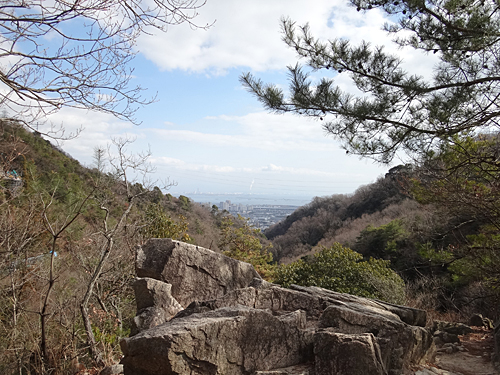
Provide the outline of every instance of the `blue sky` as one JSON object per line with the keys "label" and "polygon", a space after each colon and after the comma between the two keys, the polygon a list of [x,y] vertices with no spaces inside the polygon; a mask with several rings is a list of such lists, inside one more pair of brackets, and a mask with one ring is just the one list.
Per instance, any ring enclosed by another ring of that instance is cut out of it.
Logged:
{"label": "blue sky", "polygon": [[[155,178],[169,178],[178,184],[170,190],[175,194],[186,194],[197,190],[203,192],[301,195],[310,197],[352,192],[359,186],[373,182],[389,168],[345,154],[338,142],[324,132],[319,121],[291,115],[278,115],[267,113],[256,99],[241,86],[238,79],[243,72],[250,72],[268,82],[287,85],[286,66],[297,61],[295,54],[281,41],[280,18],[287,15],[301,24],[309,21],[314,35],[324,38],[345,37],[356,43],[364,39],[376,44],[386,44],[388,49],[402,55],[409,69],[426,74],[432,70],[427,57],[408,50],[396,50],[381,27],[387,20],[376,10],[365,14],[357,12],[344,1],[258,0],[239,2],[224,0],[208,0],[196,20],[199,25],[215,22],[208,30],[194,30],[187,25],[172,26],[165,34],[158,33],[140,38],[137,45],[138,54],[133,63],[135,69],[133,83],[147,88],[145,96],[157,96],[157,102],[140,109],[136,116],[143,124],[135,126],[104,114],[65,109],[52,116],[51,121],[63,124],[68,131],[81,126],[85,129],[77,139],[63,142],[62,148],[86,165],[91,165],[94,146],[109,144],[111,137],[128,136],[136,139],[130,151],[138,152],[150,148],[152,155],[151,162],[156,168]],[[354,92],[348,76],[342,73],[335,80],[342,88]]]}

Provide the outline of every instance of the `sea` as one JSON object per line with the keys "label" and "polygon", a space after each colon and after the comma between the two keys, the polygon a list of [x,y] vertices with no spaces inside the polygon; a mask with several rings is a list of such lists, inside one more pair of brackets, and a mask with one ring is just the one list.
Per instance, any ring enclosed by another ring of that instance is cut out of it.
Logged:
{"label": "sea", "polygon": [[202,203],[209,203],[217,205],[228,200],[233,204],[256,205],[275,205],[302,206],[307,204],[312,201],[313,197],[311,196],[289,195],[283,195],[240,193],[178,193],[172,192],[171,195],[176,196],[183,195],[188,197],[195,202]]}

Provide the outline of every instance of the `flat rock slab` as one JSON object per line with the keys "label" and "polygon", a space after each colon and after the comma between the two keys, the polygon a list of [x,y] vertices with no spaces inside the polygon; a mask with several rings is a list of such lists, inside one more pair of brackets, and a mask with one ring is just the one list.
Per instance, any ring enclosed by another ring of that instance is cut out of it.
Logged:
{"label": "flat rock slab", "polygon": [[500,373],[494,367],[490,358],[486,358],[465,353],[458,353],[442,355],[438,355],[436,359],[436,365],[445,369],[452,373],[467,375],[497,375]]}
{"label": "flat rock slab", "polygon": [[120,344],[124,355],[123,362],[126,375],[245,375],[260,370],[268,370],[300,364],[308,361],[312,353],[312,342],[308,342],[302,331],[305,325],[305,313],[299,311],[279,317],[273,316],[269,311],[241,307],[225,308],[181,318],[176,318],[167,323],[122,340]]}
{"label": "flat rock slab", "polygon": [[295,285],[291,285],[290,288],[294,290],[303,292],[319,298],[327,304],[347,304],[351,306],[357,305],[361,309],[360,312],[364,312],[368,310],[372,310],[379,314],[385,314],[389,317],[398,316],[400,320],[409,325],[425,327],[427,318],[427,314],[426,311],[409,307],[396,305],[385,302],[333,291],[313,286],[305,287]]}

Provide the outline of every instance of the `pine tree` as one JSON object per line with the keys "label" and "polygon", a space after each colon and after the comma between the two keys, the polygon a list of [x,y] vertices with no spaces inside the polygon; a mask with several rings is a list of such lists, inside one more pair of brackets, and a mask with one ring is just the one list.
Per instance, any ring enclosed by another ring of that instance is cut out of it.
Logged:
{"label": "pine tree", "polygon": [[[348,152],[373,158],[382,162],[390,162],[398,151],[413,155],[421,155],[458,136],[472,135],[498,129],[500,82],[500,15],[498,2],[489,0],[350,0],[359,12],[379,8],[386,12],[395,23],[386,25],[385,29],[394,36],[394,42],[403,47],[411,47],[437,56],[439,60],[431,80],[405,70],[399,57],[386,52],[382,46],[373,46],[365,42],[355,47],[348,41],[339,39],[322,41],[313,36],[308,25],[298,27],[290,18],[282,21],[284,40],[306,64],[290,66],[290,91],[287,95],[277,85],[267,84],[248,73],[241,77],[241,81],[263,104],[267,109],[279,113],[289,112],[324,120],[324,128],[342,142],[343,146]],[[308,77],[311,71],[326,70],[349,74],[353,83],[362,94],[358,96],[349,94],[336,86],[334,78],[323,78],[316,84]]]}

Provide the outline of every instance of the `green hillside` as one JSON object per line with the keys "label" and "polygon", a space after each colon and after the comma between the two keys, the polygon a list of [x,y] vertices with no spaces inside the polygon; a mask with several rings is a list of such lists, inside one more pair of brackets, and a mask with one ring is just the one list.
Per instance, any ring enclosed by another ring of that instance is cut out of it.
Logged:
{"label": "green hillside", "polygon": [[[390,261],[390,265],[406,282],[408,303],[428,310],[455,313],[464,319],[474,313],[480,312],[494,319],[498,318],[500,312],[498,305],[499,237],[498,163],[494,157],[498,143],[495,137],[466,138],[444,149],[418,164],[395,167],[374,183],[361,187],[351,195],[337,195],[314,198],[312,202],[298,209],[284,220],[267,229],[264,233],[272,241],[274,258],[285,264],[295,264],[312,259],[327,248],[339,244],[358,252],[366,261],[372,258]],[[463,160],[471,157],[472,151],[478,160],[473,160],[473,167]],[[464,150],[468,150],[471,154],[464,154]]]}
{"label": "green hillside", "polygon": [[252,264],[263,277],[286,286],[290,284],[312,285],[426,309],[433,315],[445,313],[463,319],[476,311],[494,319],[498,319],[499,255],[500,205],[496,151],[499,143],[495,137],[463,138],[416,164],[396,167],[372,184],[360,187],[354,194],[318,197],[263,233],[249,225],[247,219],[196,204],[184,196],[174,197],[134,172],[147,169],[148,155],[128,155],[126,150],[129,140],[117,140],[109,146],[117,152],[110,155],[104,150],[96,150],[95,167],[85,167],[38,134],[27,131],[18,123],[5,120],[0,123],[1,172],[0,177],[0,333],[0,373],[48,373],[74,374],[83,368],[99,368],[120,359],[119,340],[129,334],[135,306],[131,283],[134,278],[135,247],[151,237],[169,237],[212,249]]}
{"label": "green hillside", "polygon": [[[134,163],[117,163],[101,152],[100,169],[85,167],[38,134],[27,131],[18,123],[5,120],[0,125],[1,176],[0,181],[0,239],[2,246],[0,262],[0,350],[1,354],[0,373],[75,373],[79,367],[114,362],[121,356],[118,345],[120,338],[129,334],[131,319],[135,314],[135,304],[130,284],[134,277],[134,261],[135,247],[150,237],[170,237],[217,250],[220,242],[220,217],[183,196],[176,198],[143,180],[130,179],[134,174]],[[122,161],[132,160],[127,158],[136,156],[124,154]]]}

